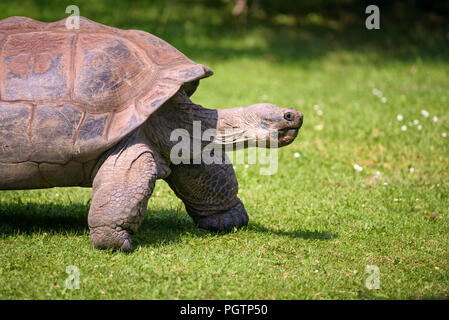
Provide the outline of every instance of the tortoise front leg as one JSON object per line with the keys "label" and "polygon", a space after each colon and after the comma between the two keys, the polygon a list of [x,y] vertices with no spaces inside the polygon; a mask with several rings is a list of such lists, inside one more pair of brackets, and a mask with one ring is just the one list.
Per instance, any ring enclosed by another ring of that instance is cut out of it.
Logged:
{"label": "tortoise front leg", "polygon": [[243,204],[237,196],[238,190],[238,184],[232,164],[224,164],[224,160],[227,156],[224,153],[223,164],[188,164],[170,165],[171,175],[165,179],[178,197],[182,199],[189,214],[200,228],[213,231],[231,231],[234,227],[240,228],[248,225],[248,216]]}
{"label": "tortoise front leg", "polygon": [[136,233],[145,216],[148,200],[152,193],[155,185],[155,181],[161,174],[160,166],[155,160],[155,155],[145,140],[136,133],[115,148],[112,153],[107,154],[93,182],[93,196],[88,218],[91,242],[95,247],[103,249],[121,249],[128,252],[132,251],[131,234]]}

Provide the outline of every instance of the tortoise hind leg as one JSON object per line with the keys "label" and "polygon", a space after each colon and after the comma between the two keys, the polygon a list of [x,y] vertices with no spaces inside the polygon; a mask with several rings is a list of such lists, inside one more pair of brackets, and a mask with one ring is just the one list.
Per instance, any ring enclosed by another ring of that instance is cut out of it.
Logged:
{"label": "tortoise hind leg", "polygon": [[[200,228],[213,231],[230,231],[235,227],[238,229],[248,225],[248,216],[243,204],[237,196],[238,190],[238,184],[232,164],[224,164],[224,158],[222,164],[182,164],[170,166],[171,174],[165,179],[178,197],[182,199],[189,214]],[[226,153],[222,155],[226,158]]]}
{"label": "tortoise hind leg", "polygon": [[132,250],[131,235],[136,233],[145,215],[148,201],[153,191],[156,179],[160,176],[164,176],[168,171],[163,172],[164,165],[155,161],[156,155],[142,136],[137,133],[122,142],[110,153],[105,155],[105,159],[97,173],[93,182],[93,196],[88,218],[91,242],[96,247],[102,249],[121,249],[128,252]]}

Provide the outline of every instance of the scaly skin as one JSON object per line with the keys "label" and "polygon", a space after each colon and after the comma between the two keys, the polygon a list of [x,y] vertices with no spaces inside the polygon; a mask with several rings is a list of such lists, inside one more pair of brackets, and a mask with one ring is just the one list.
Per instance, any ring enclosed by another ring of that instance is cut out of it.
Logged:
{"label": "scaly skin", "polygon": [[[219,137],[215,139],[215,143],[224,145],[233,144],[222,140],[222,133],[229,132],[239,138],[239,133],[245,133],[247,139],[254,139],[248,142],[260,142],[267,138],[270,130],[284,130],[279,134],[278,147],[285,146],[293,141],[302,123],[302,114],[294,109],[282,109],[271,104],[259,104],[241,108],[219,110],[207,109],[193,103],[181,89],[180,91],[148,120],[146,124],[146,133],[149,140],[157,146],[161,154],[168,160],[171,149],[176,142],[170,141],[168,132],[180,127],[184,128],[192,135],[192,121],[201,121],[202,132],[208,129],[216,129]],[[223,152],[222,164],[186,164],[170,165],[171,174],[165,179],[176,194],[184,203],[188,213],[200,228],[213,231],[228,231],[234,228],[240,229],[248,224],[248,216],[243,204],[237,196],[238,190],[238,184],[232,164],[224,159],[228,156]],[[211,142],[203,141],[202,148]],[[190,145],[194,144],[192,139]]]}
{"label": "scaly skin", "polygon": [[151,148],[145,136],[138,130],[114,148],[110,153],[105,155],[104,160],[93,182],[93,196],[88,218],[91,242],[95,247],[103,249],[111,248],[118,249],[128,252],[132,251],[132,244],[130,235],[136,233],[145,216],[148,200],[154,189],[156,179],[164,177],[169,173],[168,167],[161,161],[156,151]]}
{"label": "scaly skin", "polygon": [[[183,200],[188,213],[200,228],[213,231],[230,231],[235,227],[238,229],[248,224],[248,216],[243,204],[237,196],[238,190],[238,184],[232,164],[180,164],[170,166],[172,173],[165,179],[178,197]],[[225,153],[223,155],[223,163],[227,157]]]}
{"label": "scaly skin", "polygon": [[[111,248],[132,251],[131,235],[136,232],[144,217],[148,200],[153,191],[156,179],[164,178],[177,195],[184,203],[188,213],[200,228],[213,231],[228,231],[246,226],[248,222],[248,216],[243,204],[237,196],[238,184],[233,168],[223,152],[221,164],[170,164],[170,150],[177,142],[170,140],[170,134],[175,129],[181,128],[187,130],[192,138],[193,121],[202,121],[202,131],[215,128],[220,134],[233,129],[230,135],[240,137],[241,131],[256,143],[268,138],[270,130],[281,130],[278,146],[287,145],[293,141],[302,122],[302,114],[293,109],[282,109],[270,104],[260,104],[242,108],[219,110],[206,109],[191,102],[182,89],[148,119],[144,125],[103,156],[100,162],[98,171],[93,182],[93,196],[88,220],[91,233],[91,242],[98,248]],[[229,143],[216,137],[215,142],[223,145]],[[202,148],[211,142],[203,141]]]}

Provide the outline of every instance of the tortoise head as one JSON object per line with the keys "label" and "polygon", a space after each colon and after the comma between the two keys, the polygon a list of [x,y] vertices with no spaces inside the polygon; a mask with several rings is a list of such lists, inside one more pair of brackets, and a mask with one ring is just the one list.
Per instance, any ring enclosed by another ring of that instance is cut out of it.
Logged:
{"label": "tortoise head", "polygon": [[303,114],[295,109],[291,108],[281,108],[273,104],[265,103],[260,103],[241,108],[218,110],[218,118],[217,129],[219,133],[216,138],[216,141],[226,145],[230,143],[235,144],[244,141],[246,146],[252,144],[261,147],[282,147],[287,145],[294,141],[303,122]]}
{"label": "tortoise head", "polygon": [[255,104],[245,107],[222,109],[208,109],[194,103],[189,99],[185,92],[181,90],[158,110],[148,119],[144,128],[147,136],[153,145],[157,146],[163,156],[176,164],[174,159],[183,161],[195,158],[207,150],[209,144],[216,146],[224,146],[227,151],[251,147],[261,147],[274,148],[286,146],[292,142],[296,137],[303,121],[302,113],[292,108],[281,108],[275,105],[266,103]]}

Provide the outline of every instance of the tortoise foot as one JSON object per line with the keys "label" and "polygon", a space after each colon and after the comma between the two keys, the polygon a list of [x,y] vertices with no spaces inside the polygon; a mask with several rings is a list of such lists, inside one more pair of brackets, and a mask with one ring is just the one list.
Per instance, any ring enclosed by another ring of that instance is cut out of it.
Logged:
{"label": "tortoise foot", "polygon": [[248,215],[243,205],[240,201],[236,206],[231,209],[227,211],[220,212],[215,214],[203,217],[202,216],[198,216],[193,219],[199,228],[211,231],[231,231],[235,228],[239,229],[248,225]]}
{"label": "tortoise foot", "polygon": [[119,227],[113,228],[104,226],[106,227],[101,227],[91,228],[90,235],[91,242],[96,248],[101,249],[110,249],[121,250],[125,252],[132,252],[133,250],[131,238],[127,231]]}

